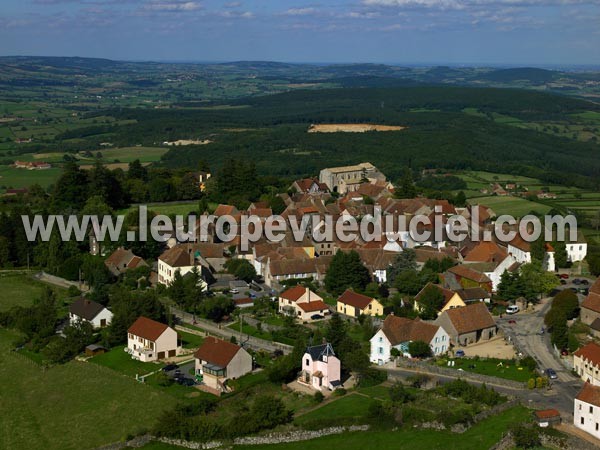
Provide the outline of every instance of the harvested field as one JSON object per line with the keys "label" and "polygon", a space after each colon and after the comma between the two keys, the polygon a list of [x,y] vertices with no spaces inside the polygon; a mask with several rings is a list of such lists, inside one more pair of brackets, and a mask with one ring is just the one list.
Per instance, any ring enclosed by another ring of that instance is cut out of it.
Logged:
{"label": "harvested field", "polygon": [[370,124],[314,124],[309,127],[308,132],[311,133],[328,133],[343,132],[360,133],[372,131],[401,131],[408,127],[400,126]]}

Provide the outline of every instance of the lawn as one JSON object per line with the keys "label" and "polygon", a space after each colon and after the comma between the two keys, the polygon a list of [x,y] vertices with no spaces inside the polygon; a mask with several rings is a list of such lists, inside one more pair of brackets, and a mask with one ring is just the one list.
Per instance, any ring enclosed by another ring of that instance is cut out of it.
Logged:
{"label": "lawn", "polygon": [[354,393],[335,400],[325,405],[306,414],[300,416],[295,419],[294,423],[299,426],[308,423],[314,423],[324,419],[329,419],[333,417],[338,418],[361,418],[366,416],[369,404],[374,401],[373,399]]}
{"label": "lawn", "polygon": [[[2,294],[0,301],[0,311],[5,311],[15,306],[21,306],[26,307],[31,305],[35,299],[40,297],[44,288],[45,284],[35,280],[23,272],[19,273],[3,272],[0,275],[0,290]],[[66,290],[58,287],[51,287],[57,295],[58,299],[63,299],[66,295]]]}
{"label": "lawn", "polygon": [[[148,209],[158,214],[169,215],[177,215],[198,214],[198,201],[190,201],[192,202],[162,203],[153,203],[147,205]],[[132,207],[117,211],[118,214],[126,214],[130,211],[136,207],[132,205]]]}
{"label": "lawn", "polygon": [[461,369],[465,371],[512,380],[520,382],[526,382],[531,378],[538,375],[531,372],[527,369],[523,367],[518,367],[513,361],[502,360],[493,358],[476,360],[468,358],[455,358],[455,364],[454,369]]}
{"label": "lawn", "polygon": [[155,371],[164,366],[162,363],[142,362],[138,360],[132,359],[130,355],[124,351],[124,346],[113,347],[108,353],[96,356],[90,359],[89,362],[112,369],[125,375],[132,377],[145,375]]}
{"label": "lawn", "polygon": [[47,187],[55,182],[63,171],[59,168],[53,168],[42,170],[31,170],[19,169],[7,166],[0,166],[0,187],[9,188],[25,188],[37,183],[43,187]]}
{"label": "lawn", "polygon": [[550,206],[521,198],[510,196],[488,196],[486,197],[480,197],[472,200],[470,203],[474,203],[490,207],[497,215],[501,215],[505,214],[517,217],[522,217],[533,211],[535,211],[540,214],[546,214],[551,208]]}
{"label": "lawn", "polygon": [[183,331],[178,330],[179,337],[181,338],[183,348],[189,349],[192,348],[196,348],[200,346],[205,339],[201,336],[189,333],[181,332]]}
{"label": "lawn", "polygon": [[173,406],[176,400],[170,396],[148,386],[143,385],[98,365],[73,361],[42,372],[39,366],[27,359],[9,354],[10,343],[17,338],[17,334],[0,328],[0,385],[2,389],[2,400],[0,404],[0,448],[15,450],[43,449],[48,450],[60,450],[92,448],[118,441],[129,435],[151,426],[163,410]]}
{"label": "lawn", "polygon": [[[347,450],[361,450],[374,448],[389,449],[416,450],[426,449],[431,450],[439,449],[468,450],[479,450],[489,448],[500,440],[504,432],[513,424],[525,422],[531,420],[531,414],[529,410],[519,406],[510,409],[498,415],[485,420],[472,427],[464,433],[459,435],[446,431],[439,431],[401,428],[397,431],[375,431],[346,433],[318,438],[311,440],[309,444],[305,442],[298,442],[282,444],[249,446],[235,446],[234,448],[240,450],[304,450],[309,446],[314,450],[337,448]],[[149,448],[166,450],[170,447],[160,447],[149,447]]]}

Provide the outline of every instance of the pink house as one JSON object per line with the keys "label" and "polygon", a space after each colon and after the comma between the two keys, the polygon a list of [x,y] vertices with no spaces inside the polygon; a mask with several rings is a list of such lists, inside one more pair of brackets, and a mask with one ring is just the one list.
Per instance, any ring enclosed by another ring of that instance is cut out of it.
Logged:
{"label": "pink house", "polygon": [[340,361],[336,356],[330,343],[308,347],[302,359],[302,370],[301,375],[298,381],[303,384],[308,385],[317,390],[321,390],[325,389],[334,390],[341,386],[341,365]]}

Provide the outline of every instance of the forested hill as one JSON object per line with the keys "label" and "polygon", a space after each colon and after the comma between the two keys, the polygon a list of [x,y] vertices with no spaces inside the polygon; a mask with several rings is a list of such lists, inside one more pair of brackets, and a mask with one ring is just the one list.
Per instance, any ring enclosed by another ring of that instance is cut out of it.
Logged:
{"label": "forested hill", "polygon": [[[548,181],[594,185],[600,175],[600,146],[596,140],[583,141],[554,135],[553,123],[577,123],[583,117],[600,118],[600,106],[583,100],[522,90],[422,86],[416,87],[381,89],[340,89],[293,92],[269,96],[248,98],[225,105],[207,108],[164,110],[123,110],[106,112],[122,120],[133,120],[137,123],[116,129],[116,142],[122,145],[133,142],[149,145],[153,142],[196,136],[213,140],[208,146],[192,146],[171,149],[164,157],[163,164],[170,166],[195,166],[201,158],[216,166],[229,157],[255,161],[259,172],[286,175],[314,174],[324,167],[370,159],[394,178],[407,164],[415,168],[437,167],[482,169],[534,176]],[[406,126],[403,131],[355,133],[307,133],[309,125],[315,123],[364,123]],[[597,130],[600,124],[589,126]]]}

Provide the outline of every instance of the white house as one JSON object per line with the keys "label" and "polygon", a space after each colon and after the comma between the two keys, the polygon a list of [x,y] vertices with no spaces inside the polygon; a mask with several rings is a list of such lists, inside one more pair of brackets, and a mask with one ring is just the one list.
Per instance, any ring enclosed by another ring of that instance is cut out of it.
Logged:
{"label": "white house", "polygon": [[178,344],[178,335],[176,331],[167,325],[161,323],[145,317],[141,316],[128,328],[128,341],[127,350],[134,358],[144,362],[154,361],[172,357],[179,355],[181,348]]}
{"label": "white house", "polygon": [[84,297],[80,297],[71,304],[69,308],[69,316],[70,324],[72,325],[79,321],[91,323],[94,328],[101,328],[107,326],[111,323],[113,315],[112,312],[102,305]]}
{"label": "white house", "polygon": [[576,351],[573,355],[573,368],[574,370],[582,380],[595,386],[600,386],[600,346],[594,342],[590,342]]}
{"label": "white house", "polygon": [[581,261],[586,258],[587,252],[587,243],[583,242],[577,242],[573,243],[566,243],[566,246],[568,261],[573,262]]}
{"label": "white house", "polygon": [[302,321],[310,321],[313,315],[318,315],[323,316],[330,313],[328,305],[324,303],[323,299],[309,289],[303,286],[297,285],[281,293],[278,299],[278,308],[280,313],[293,316]]}
{"label": "white house", "polygon": [[207,337],[198,350],[194,353],[195,361],[195,373],[197,378],[201,379],[204,384],[218,393],[228,392],[228,388],[226,384],[227,380],[238,378],[252,371],[253,366],[252,357],[246,350],[235,344],[212,337]]}
{"label": "white house", "polygon": [[[190,244],[180,244],[168,249],[159,256],[158,261],[158,283],[168,286],[172,283],[175,278],[175,274],[178,272],[183,276],[191,272],[196,267],[199,272],[202,272],[202,267],[197,261],[201,256],[197,248]],[[199,289],[205,290],[207,286],[206,280],[200,279]]]}
{"label": "white house", "polygon": [[424,322],[418,319],[414,320],[389,314],[384,321],[382,328],[370,339],[371,350],[370,355],[371,362],[379,364],[384,364],[391,359],[391,353],[393,348],[397,349],[404,357],[411,357],[408,346],[412,341],[423,341],[429,345],[433,354],[437,356],[447,352],[449,345],[449,337],[445,330],[439,326]]}
{"label": "white house", "polygon": [[588,433],[594,437],[600,440],[600,387],[594,386],[588,383],[586,383],[575,398],[574,403],[574,425],[578,428]]}

